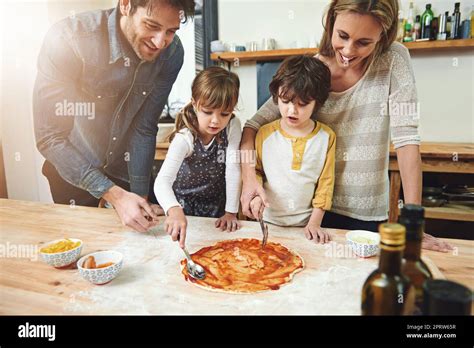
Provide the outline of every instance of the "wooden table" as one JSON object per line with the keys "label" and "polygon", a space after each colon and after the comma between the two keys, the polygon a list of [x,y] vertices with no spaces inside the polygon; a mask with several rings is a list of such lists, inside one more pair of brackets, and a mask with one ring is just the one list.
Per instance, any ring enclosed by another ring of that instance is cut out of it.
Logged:
{"label": "wooden table", "polygon": [[[455,173],[474,174],[474,143],[450,143],[422,142],[420,146],[420,151],[422,162],[422,172],[447,173]],[[399,213],[399,201],[401,186],[401,178],[397,160],[396,153],[392,146],[390,150],[390,159],[389,163],[390,179],[390,196],[389,221],[397,221]],[[425,208],[425,218],[454,220],[463,221],[474,221],[474,210],[465,209],[464,210],[446,207],[438,207],[434,208]]]}
{"label": "wooden table", "polygon": [[[344,253],[344,230],[330,230],[336,242],[328,245],[317,245],[305,239],[301,228],[284,228],[270,226],[270,241],[278,242],[299,253],[305,261],[305,269],[296,275],[292,282],[278,290],[249,295],[235,295],[210,292],[196,287],[185,281],[180,273],[179,261],[183,258],[180,248],[163,232],[161,223],[155,230],[155,234],[133,232],[122,226],[113,210],[8,200],[1,199],[0,204],[0,242],[3,254],[0,260],[0,314],[243,314],[360,314],[360,291],[365,278],[377,265],[377,258],[360,259]],[[15,250],[36,248],[46,242],[63,237],[80,238],[84,243],[82,255],[99,250],[113,249],[124,253],[124,267],[116,279],[103,286],[93,285],[81,278],[76,268],[56,269],[34,258],[36,254],[14,254]],[[474,241],[449,240],[456,248],[456,254],[424,251],[424,256],[436,277],[446,277],[474,289]],[[190,217],[187,242],[190,253],[226,238],[260,238],[258,223],[244,220],[242,229],[231,234],[219,231],[213,227],[214,219]]]}

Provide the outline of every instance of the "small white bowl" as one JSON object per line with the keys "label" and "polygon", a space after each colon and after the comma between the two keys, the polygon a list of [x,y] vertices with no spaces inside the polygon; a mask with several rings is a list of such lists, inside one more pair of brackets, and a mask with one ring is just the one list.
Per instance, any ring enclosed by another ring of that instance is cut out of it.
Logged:
{"label": "small white bowl", "polygon": [[[346,239],[347,243],[351,246],[354,252],[357,256],[366,258],[374,256],[378,253],[379,249],[380,237],[379,233],[361,230],[353,230],[346,233]],[[356,239],[358,238],[370,239],[373,243],[360,242]]]}
{"label": "small white bowl", "polygon": [[83,244],[82,240],[79,239],[69,238],[68,239],[74,242],[80,242],[80,245],[73,249],[67,251],[55,253],[49,253],[41,252],[41,249],[45,248],[60,241],[66,240],[64,238],[58,239],[47,243],[43,246],[41,246],[40,250],[40,254],[44,262],[54,267],[59,268],[65,267],[75,262],[80,256],[82,250]]}
{"label": "small white bowl", "polygon": [[[85,279],[89,281],[94,284],[100,285],[108,283],[116,277],[120,271],[122,267],[123,261],[123,256],[120,252],[114,251],[101,251],[93,253],[83,256],[77,263],[77,267],[81,276]],[[104,263],[113,262],[114,264],[104,268],[88,269],[83,267],[84,261],[90,256],[94,256],[95,261],[97,265],[104,264]]]}
{"label": "small white bowl", "polygon": [[216,41],[211,41],[210,45],[210,49],[212,53],[219,52],[225,52],[226,50],[226,48],[223,42],[219,40],[214,40]]}

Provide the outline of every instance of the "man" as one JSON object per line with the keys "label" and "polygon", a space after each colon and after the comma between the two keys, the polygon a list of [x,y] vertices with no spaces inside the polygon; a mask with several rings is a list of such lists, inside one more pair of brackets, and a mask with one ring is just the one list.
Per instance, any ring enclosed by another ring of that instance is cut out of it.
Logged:
{"label": "man", "polygon": [[117,7],[113,9],[89,12],[65,19],[55,24],[47,34],[38,58],[38,73],[34,89],[33,106],[35,133],[38,149],[46,159],[42,172],[48,179],[55,203],[97,206],[101,199],[110,203],[115,209],[123,224],[143,233],[156,224],[159,207],[147,202],[151,172],[155,151],[158,120],[169,94],[183,63],[184,53],[181,42],[175,34],[181,23],[194,15],[194,0],[120,0]]}

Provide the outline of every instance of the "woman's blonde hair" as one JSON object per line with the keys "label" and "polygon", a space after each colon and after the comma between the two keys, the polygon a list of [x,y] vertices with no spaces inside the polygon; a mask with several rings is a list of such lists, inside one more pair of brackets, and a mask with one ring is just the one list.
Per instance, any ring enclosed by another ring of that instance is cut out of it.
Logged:
{"label": "woman's blonde hair", "polygon": [[323,36],[320,45],[319,53],[324,56],[331,57],[335,56],[331,41],[335,21],[338,14],[345,11],[349,11],[355,13],[365,15],[372,15],[382,27],[381,37],[377,44],[374,51],[367,61],[367,66],[383,54],[396,39],[398,26],[398,17],[399,7],[398,0],[332,0],[330,4],[325,17],[324,30]]}
{"label": "woman's blonde hair", "polygon": [[[240,82],[238,76],[234,73],[217,66],[212,66],[200,72],[195,78],[192,84],[192,96],[197,108],[205,107],[211,109],[219,109],[224,111],[233,112],[238,101]],[[176,117],[175,124],[176,130],[168,137],[171,142],[177,132],[188,127],[196,140],[199,133],[199,123],[191,100]],[[216,141],[221,142],[221,134],[219,134]]]}

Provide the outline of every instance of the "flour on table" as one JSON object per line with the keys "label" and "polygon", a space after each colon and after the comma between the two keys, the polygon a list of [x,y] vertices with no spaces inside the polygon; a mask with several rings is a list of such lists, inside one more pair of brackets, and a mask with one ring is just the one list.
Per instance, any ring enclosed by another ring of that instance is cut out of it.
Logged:
{"label": "flour on table", "polygon": [[[308,242],[298,248],[290,238],[281,244],[296,251],[304,258],[304,254],[317,253],[320,257],[315,261],[305,260],[306,268],[295,276],[293,281],[277,290],[253,294],[228,294],[209,292],[194,286],[185,281],[180,271],[180,261],[184,256],[177,243],[161,230],[156,235],[133,232],[124,232],[124,240],[114,249],[124,254],[123,268],[115,280],[101,286],[92,286],[89,290],[75,293],[65,309],[67,314],[213,314],[230,315],[263,314],[314,315],[325,314],[356,315],[360,314],[361,289],[366,278],[378,266],[375,259],[357,261],[351,258],[324,257],[323,246]],[[213,245],[216,241],[231,238],[254,238],[256,232],[244,230],[230,234],[223,232],[218,237],[214,231],[208,233],[198,230],[188,234],[187,244],[191,253],[206,245]],[[86,281],[77,274],[77,282]],[[202,233],[198,238],[194,233]],[[201,229],[208,229],[207,225]]]}

